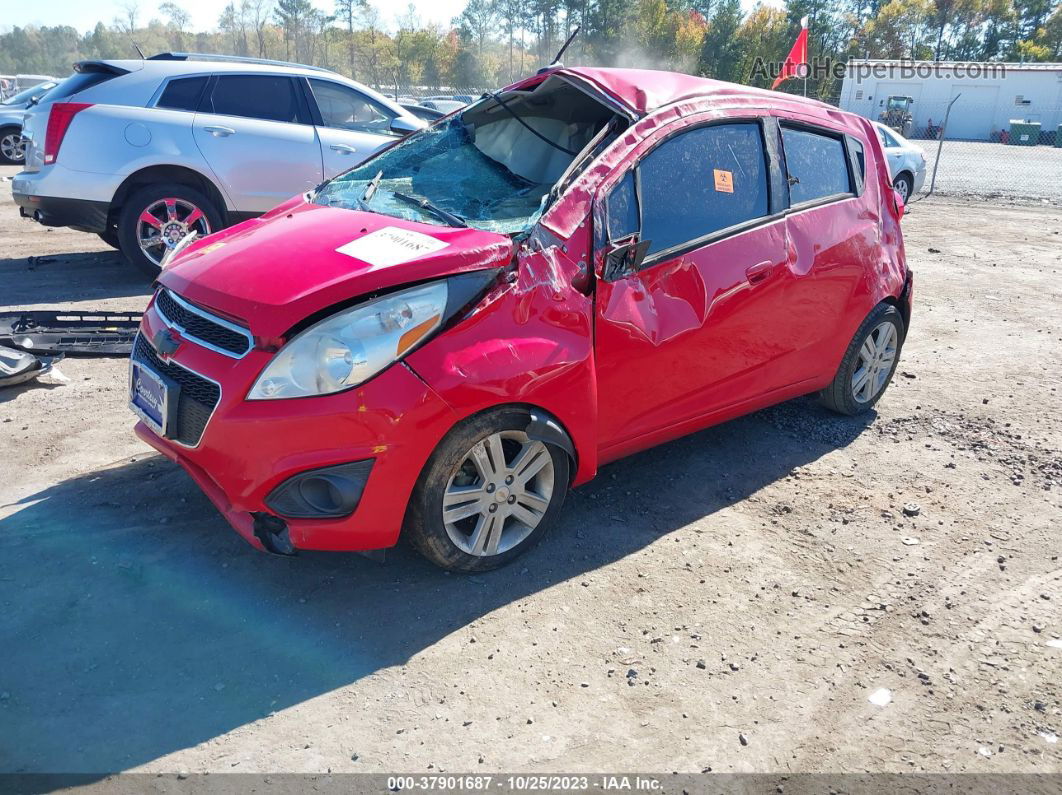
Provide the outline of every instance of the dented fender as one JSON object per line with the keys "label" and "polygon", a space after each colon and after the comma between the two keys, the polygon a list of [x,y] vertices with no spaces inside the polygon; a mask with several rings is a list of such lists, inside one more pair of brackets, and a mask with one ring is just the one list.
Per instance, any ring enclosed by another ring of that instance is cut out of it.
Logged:
{"label": "dented fender", "polygon": [[593,353],[593,298],[571,287],[585,277],[586,264],[571,258],[560,245],[534,238],[517,253],[514,267],[461,322],[407,357],[406,363],[453,409],[459,420],[499,405],[525,405],[540,419],[553,421],[570,441],[576,463],[573,486],[590,480],[597,472],[597,405],[595,363]]}

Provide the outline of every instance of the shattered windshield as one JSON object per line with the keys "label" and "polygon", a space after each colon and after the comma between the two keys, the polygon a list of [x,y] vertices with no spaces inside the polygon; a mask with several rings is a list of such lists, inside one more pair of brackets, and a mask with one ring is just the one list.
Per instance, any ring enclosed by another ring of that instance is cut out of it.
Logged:
{"label": "shattered windshield", "polygon": [[[551,186],[518,176],[502,163],[489,157],[475,146],[461,118],[457,117],[412,136],[365,164],[341,175],[324,186],[316,196],[316,203],[353,209],[363,209],[409,220],[433,223],[446,223],[440,216],[399,196],[427,200],[431,205],[456,216],[469,226],[503,234],[517,234],[528,230],[541,213]],[[377,186],[360,208],[358,204],[377,175],[381,175]]]}
{"label": "shattered windshield", "polygon": [[576,158],[611,121],[615,113],[565,81],[552,76],[531,89],[509,91],[484,100],[426,130],[414,134],[360,166],[335,178],[317,191],[316,203],[374,212],[419,222],[471,227],[512,236],[527,233],[545,209],[551,190]]}

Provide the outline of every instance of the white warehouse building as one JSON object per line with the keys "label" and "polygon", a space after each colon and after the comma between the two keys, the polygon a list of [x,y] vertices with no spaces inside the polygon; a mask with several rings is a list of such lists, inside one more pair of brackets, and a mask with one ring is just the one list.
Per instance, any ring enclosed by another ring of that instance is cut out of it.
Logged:
{"label": "white warehouse building", "polygon": [[1011,120],[1018,120],[1041,123],[1041,142],[1051,142],[1062,121],[1062,63],[1000,63],[863,60],[852,60],[847,63],[839,103],[841,108],[877,121],[889,96],[912,97],[913,137],[934,137],[950,102],[957,98],[949,118],[946,135],[947,139],[1007,141]]}

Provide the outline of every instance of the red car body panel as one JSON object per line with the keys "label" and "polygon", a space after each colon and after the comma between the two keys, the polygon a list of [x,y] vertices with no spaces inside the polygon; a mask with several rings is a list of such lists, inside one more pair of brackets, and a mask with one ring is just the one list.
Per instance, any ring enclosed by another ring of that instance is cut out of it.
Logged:
{"label": "red car body panel", "polygon": [[[159,281],[188,300],[247,324],[255,336],[272,337],[283,335],[301,321],[323,309],[384,288],[509,263],[513,243],[505,236],[470,228],[450,228],[412,222],[372,213],[351,214],[349,210],[309,204],[299,196],[262,216],[214,234],[183,251],[179,266],[166,271]],[[446,247],[430,255],[382,269],[336,251],[340,246],[385,227],[397,227],[422,232],[447,243]]]}
{"label": "red car body panel", "polygon": [[[530,88],[555,73],[591,87],[628,112],[632,125],[570,184],[518,248],[505,236],[311,204],[298,196],[264,216],[211,236],[183,251],[159,282],[189,301],[247,326],[260,344],[240,360],[188,343],[173,353],[173,361],[221,384],[223,395],[196,448],[186,448],[138,424],[140,437],[185,467],[241,535],[257,546],[250,515],[266,511],[265,496],[288,477],[303,470],[370,458],[375,461],[359,506],[344,519],[286,520],[296,548],[346,550],[383,548],[397,541],[411,493],[427,459],[447,432],[462,419],[497,405],[520,405],[546,412],[568,433],[575,449],[574,486],[593,478],[601,463],[770,404],[821,388],[830,382],[855,330],[878,302],[904,300],[907,317],[912,292],[884,153],[868,121],[815,103],[780,94],[670,73],[578,68],[537,75],[511,87]],[[706,121],[753,115],[804,121],[858,138],[867,154],[863,195],[780,213],[755,227],[611,282],[603,278],[604,255],[593,243],[602,198],[635,160],[676,129]],[[360,387],[330,396],[249,402],[244,398],[272,355],[268,348],[310,319],[387,288],[490,267],[508,269],[498,282],[463,318]],[[377,269],[335,249],[385,226],[411,229],[447,242],[446,249],[400,265]],[[149,340],[163,327],[153,301],[144,317],[142,333]]]}

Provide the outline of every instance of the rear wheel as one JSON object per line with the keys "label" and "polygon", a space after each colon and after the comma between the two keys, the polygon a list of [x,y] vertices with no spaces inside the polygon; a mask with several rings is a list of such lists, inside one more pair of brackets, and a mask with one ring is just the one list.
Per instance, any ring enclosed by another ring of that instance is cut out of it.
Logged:
{"label": "rear wheel", "polygon": [[559,513],[569,486],[569,457],[561,449],[527,437],[528,413],[515,409],[497,409],[471,418],[450,432],[432,455],[414,491],[407,516],[405,534],[421,554],[444,569],[468,572],[485,571],[505,564],[537,544]]}
{"label": "rear wheel", "polygon": [[159,276],[162,257],[185,236],[194,231],[202,237],[220,229],[222,225],[221,214],[210,199],[194,188],[181,184],[159,184],[145,187],[137,191],[125,201],[119,217],[117,232],[121,250],[128,260],[151,278]]}
{"label": "rear wheel", "polygon": [[896,368],[905,333],[901,314],[892,304],[880,304],[865,320],[853,337],[832,383],[820,393],[820,400],[829,408],[845,415],[855,415],[869,410],[881,397],[890,382]]}
{"label": "rear wheel", "polygon": [[15,165],[21,165],[25,159],[25,141],[22,136],[20,128],[6,128],[0,131],[0,163]]}

